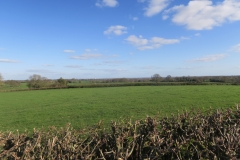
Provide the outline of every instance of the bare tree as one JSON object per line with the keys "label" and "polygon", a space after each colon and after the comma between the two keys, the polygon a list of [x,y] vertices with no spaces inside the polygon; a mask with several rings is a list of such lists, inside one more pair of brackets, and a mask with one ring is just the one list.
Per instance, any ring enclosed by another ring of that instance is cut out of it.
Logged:
{"label": "bare tree", "polygon": [[168,75],[165,79],[165,81],[170,82],[172,81],[172,79],[171,75]]}
{"label": "bare tree", "polygon": [[162,77],[158,74],[154,74],[151,78],[152,83],[153,82],[157,82],[156,83],[160,81],[161,81]]}

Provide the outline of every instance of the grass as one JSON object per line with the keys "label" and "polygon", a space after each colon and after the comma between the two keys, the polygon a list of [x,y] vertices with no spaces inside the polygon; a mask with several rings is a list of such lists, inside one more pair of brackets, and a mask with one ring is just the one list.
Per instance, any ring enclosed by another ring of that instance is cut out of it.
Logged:
{"label": "grass", "polygon": [[105,124],[109,124],[110,120],[116,120],[122,117],[131,117],[134,119],[138,119],[145,118],[147,114],[148,116],[156,115],[159,111],[161,115],[175,113],[179,110],[188,109],[192,107],[209,109],[210,105],[213,108],[225,108],[233,106],[236,104],[240,103],[240,86],[224,85],[219,86],[154,86],[132,87],[89,88],[69,89],[44,90],[15,92],[0,92],[0,130],[4,131],[9,130],[18,130],[22,131],[26,129],[31,130],[34,128],[39,128],[53,125],[59,127],[71,123],[74,128],[81,128],[86,126],[95,124],[100,120],[104,120]]}
{"label": "grass", "polygon": [[27,84],[25,83],[20,83],[20,85],[16,87],[17,86],[13,87],[8,86],[10,85],[5,84],[2,86],[0,86],[0,92],[14,90],[28,89]]}

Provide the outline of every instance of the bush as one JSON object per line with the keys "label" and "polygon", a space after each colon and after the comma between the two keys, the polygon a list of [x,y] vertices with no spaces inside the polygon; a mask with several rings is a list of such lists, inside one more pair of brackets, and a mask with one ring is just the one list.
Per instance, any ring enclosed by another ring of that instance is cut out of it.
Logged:
{"label": "bush", "polygon": [[69,125],[64,128],[58,129],[54,127],[50,127],[48,131],[38,130],[34,130],[32,134],[26,133],[19,134],[5,133],[0,133],[0,158],[15,159],[104,159],[108,160],[117,159],[127,159],[131,160],[142,159],[227,159],[240,159],[240,132],[240,110],[236,108],[223,111],[214,111],[210,110],[205,113],[196,110],[176,115],[169,118],[165,117],[160,119],[147,117],[145,120],[140,120],[133,123],[131,121],[121,120],[111,123],[111,128],[104,129],[101,123],[88,129],[78,130],[72,129]]}

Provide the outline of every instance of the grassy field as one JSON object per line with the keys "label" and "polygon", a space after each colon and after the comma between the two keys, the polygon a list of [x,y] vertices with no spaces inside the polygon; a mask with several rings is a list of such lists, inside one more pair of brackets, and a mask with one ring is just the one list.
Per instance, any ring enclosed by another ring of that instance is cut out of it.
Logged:
{"label": "grassy field", "polygon": [[14,90],[28,89],[27,85],[25,84],[27,83],[21,83],[20,85],[16,87],[17,86],[13,87],[8,86],[10,85],[4,84],[4,85],[0,87],[0,92]]}
{"label": "grassy field", "polygon": [[150,116],[155,115],[159,112],[163,115],[175,113],[179,110],[188,109],[192,107],[197,108],[220,108],[232,107],[236,104],[240,103],[240,86],[223,85],[221,86],[154,86],[132,87],[120,87],[98,88],[61,89],[49,90],[28,91],[14,92],[0,92],[0,130],[4,131],[9,130],[18,130],[22,131],[26,129],[31,130],[34,128],[39,128],[53,125],[59,127],[71,123],[75,129],[90,125],[96,124],[100,120],[104,120],[105,124],[109,124],[110,120],[116,120],[122,117],[131,117],[135,119],[145,118],[147,114]]}

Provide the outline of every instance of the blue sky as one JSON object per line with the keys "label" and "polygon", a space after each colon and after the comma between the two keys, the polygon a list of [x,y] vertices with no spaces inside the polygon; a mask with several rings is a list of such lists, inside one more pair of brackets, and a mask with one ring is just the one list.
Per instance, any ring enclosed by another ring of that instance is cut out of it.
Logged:
{"label": "blue sky", "polygon": [[219,0],[213,1],[207,0],[191,1],[169,0],[48,0],[0,0],[0,72],[5,80],[10,79],[17,79],[21,80],[28,79],[30,75],[37,74],[52,79],[61,77],[66,78],[115,78],[150,77],[154,74],[157,73],[164,77],[168,75],[175,76],[235,75],[240,75],[240,0]]}

